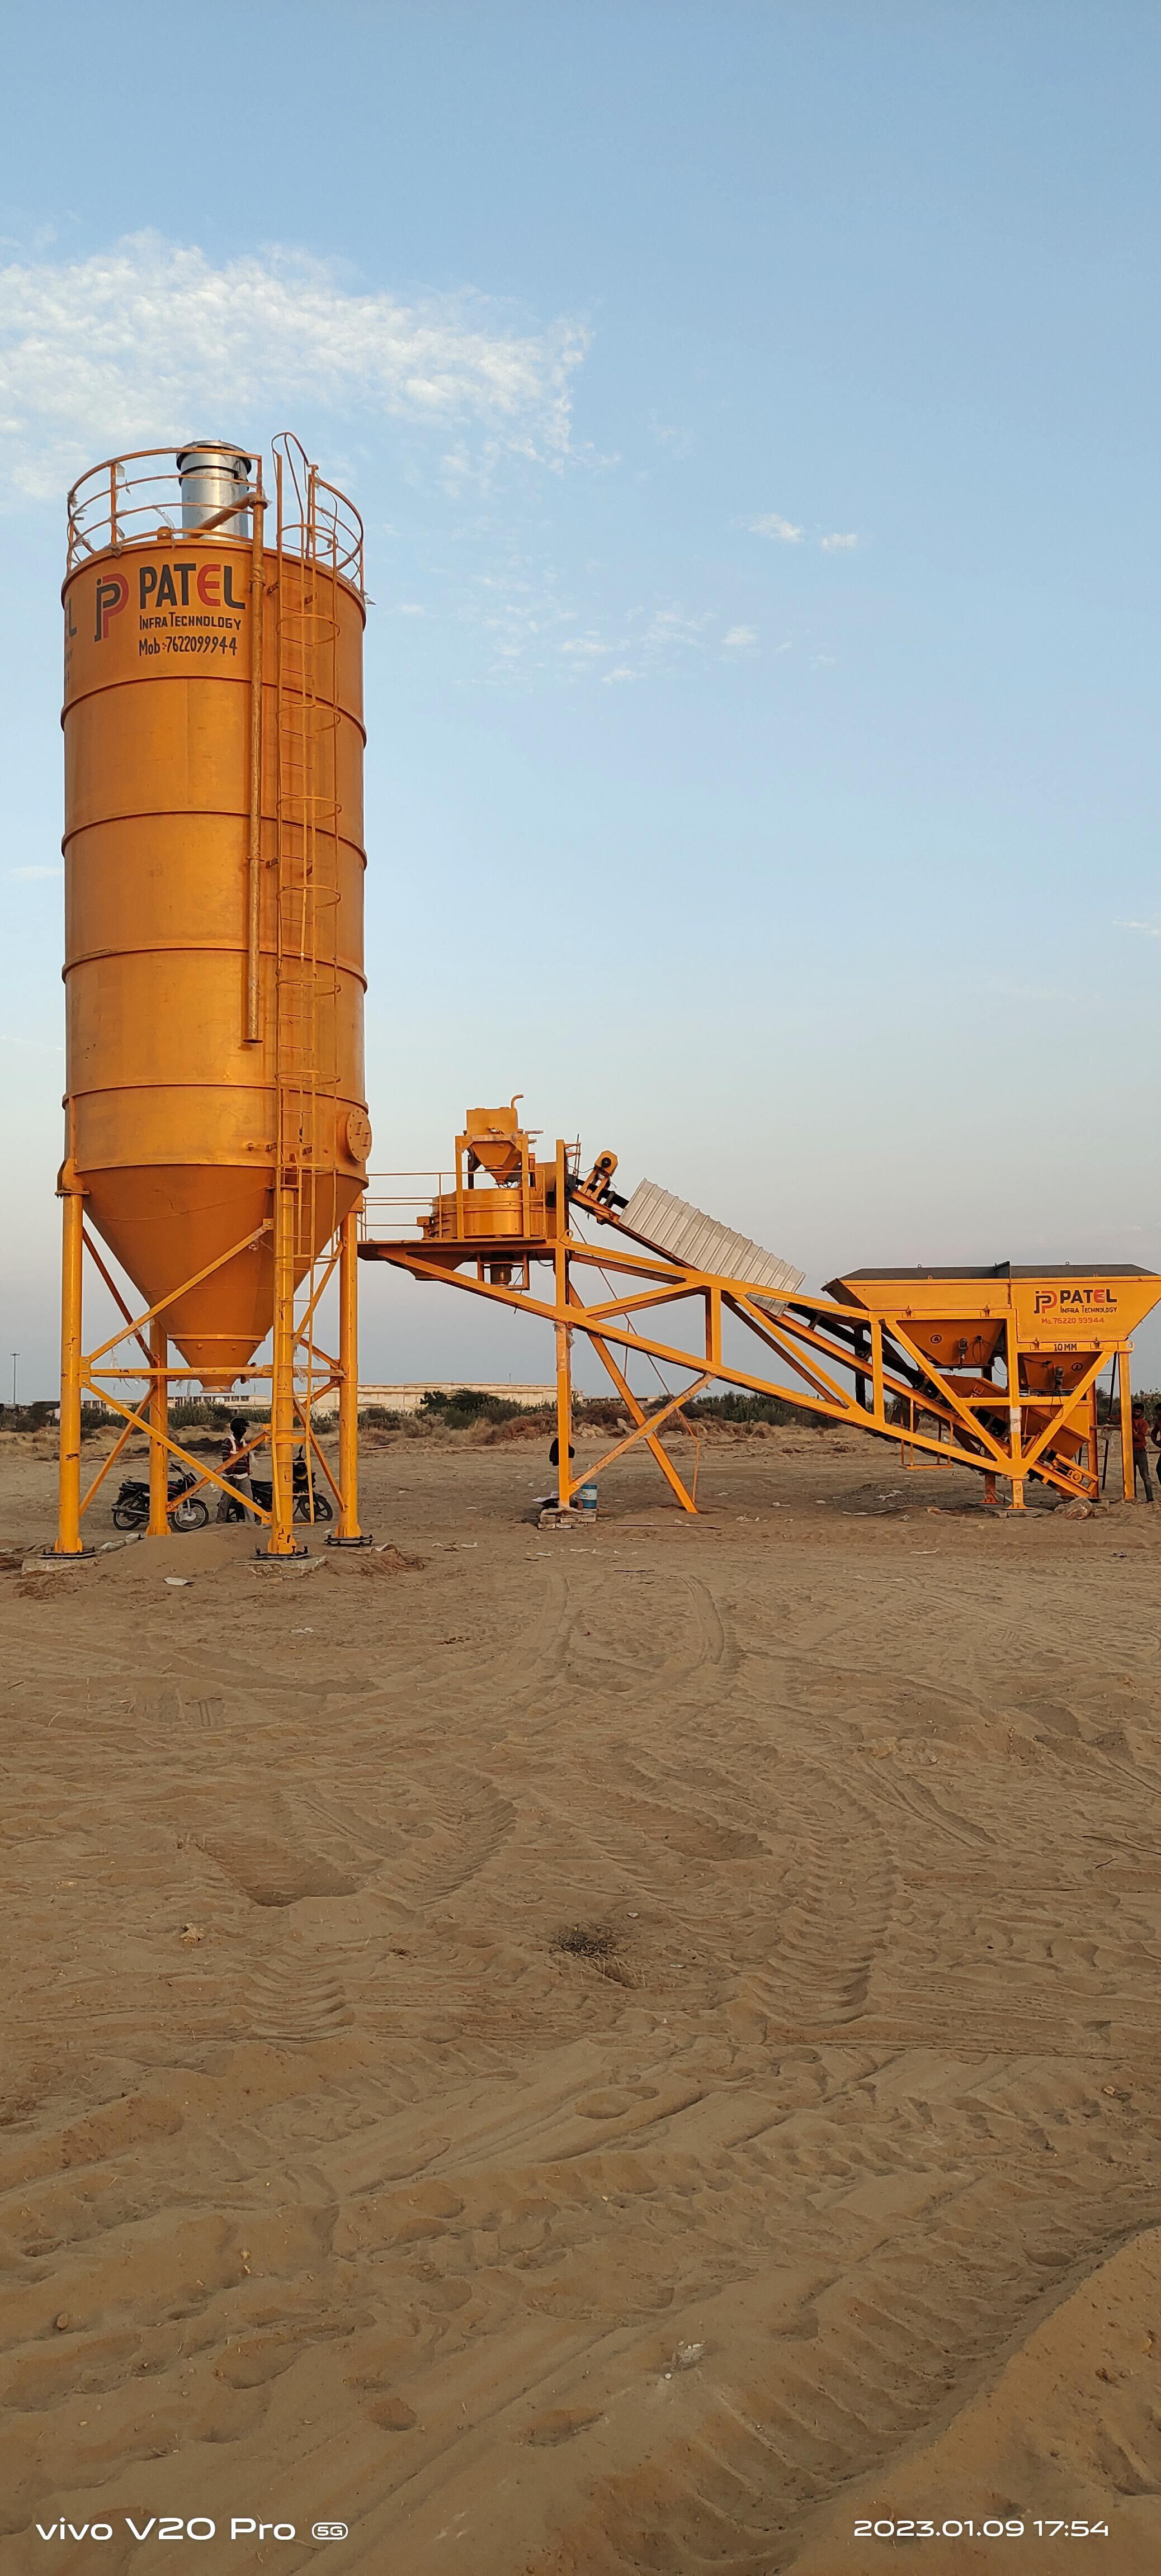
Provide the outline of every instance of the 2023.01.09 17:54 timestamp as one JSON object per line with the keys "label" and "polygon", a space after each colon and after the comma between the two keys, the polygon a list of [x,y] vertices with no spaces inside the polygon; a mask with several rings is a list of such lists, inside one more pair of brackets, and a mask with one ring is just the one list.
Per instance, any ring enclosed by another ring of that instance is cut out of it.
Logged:
{"label": "2023.01.09 17:54 timestamp", "polygon": [[938,2522],[924,2518],[888,2518],[859,2520],[854,2523],[854,2536],[890,2540],[933,2540],[959,2538],[1007,2539],[1106,2538],[1110,2535],[1107,2520],[1039,2518],[982,2519],[950,2517]]}

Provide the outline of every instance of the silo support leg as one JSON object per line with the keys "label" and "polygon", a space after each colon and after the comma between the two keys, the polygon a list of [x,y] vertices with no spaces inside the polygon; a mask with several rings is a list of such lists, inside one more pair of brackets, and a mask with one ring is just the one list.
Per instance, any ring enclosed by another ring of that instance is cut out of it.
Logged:
{"label": "silo support leg", "polygon": [[357,1545],[369,1543],[360,1530],[358,1511],[358,1314],[357,1213],[353,1210],[343,1221],[340,1232],[339,1273],[340,1332],[339,1355],[339,1526],[328,1544]]}
{"label": "silo support leg", "polygon": [[572,1413],[571,1390],[571,1334],[567,1328],[558,1324],[556,1328],[556,1415],[558,1458],[558,1508],[565,1511],[571,1503],[571,1473],[570,1458]]}
{"label": "silo support leg", "polygon": [[151,1365],[154,1372],[151,1382],[149,1405],[150,1424],[149,1511],[148,1535],[163,1536],[168,1532],[168,1387],[167,1383],[168,1341],[163,1325],[155,1318],[149,1328],[149,1348]]}
{"label": "silo support leg", "polygon": [[280,1183],[275,1194],[274,1288],[271,1409],[272,1506],[267,1555],[288,1557],[303,1552],[296,1546],[293,1529],[293,1460],[295,1441],[294,1390],[295,1327],[294,1322],[294,1264],[296,1229],[296,1198],[294,1190]]}
{"label": "silo support leg", "polygon": [[1131,1502],[1135,1501],[1135,1478],[1132,1439],[1132,1405],[1131,1382],[1128,1360],[1128,1351],[1123,1345],[1120,1352],[1120,1436],[1122,1467],[1122,1485],[1124,1500]]}
{"label": "silo support leg", "polygon": [[67,1190],[63,1196],[60,1448],[57,1555],[79,1555],[83,1553],[80,1528],[81,1375],[83,1243],[83,1198],[79,1191]]}
{"label": "silo support leg", "polygon": [[1010,1314],[1006,1321],[1006,1361],[1009,1419],[1010,1471],[1010,1510],[1024,1510],[1023,1437],[1023,1412],[1020,1398],[1018,1341],[1015,1319]]}
{"label": "silo support leg", "polygon": [[558,1142],[556,1160],[556,1206],[559,1235],[554,1255],[555,1302],[558,1320],[556,1326],[556,1413],[558,1460],[558,1508],[564,1511],[571,1505],[571,1428],[572,1422],[571,1331],[561,1319],[570,1299],[570,1278],[567,1245],[567,1170],[564,1145]]}

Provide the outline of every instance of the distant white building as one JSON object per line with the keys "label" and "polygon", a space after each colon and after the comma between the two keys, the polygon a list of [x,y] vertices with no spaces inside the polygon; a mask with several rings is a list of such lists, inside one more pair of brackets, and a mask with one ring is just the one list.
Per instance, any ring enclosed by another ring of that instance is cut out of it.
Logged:
{"label": "distant white building", "polygon": [[[422,1409],[424,1396],[430,1392],[450,1398],[461,1391],[503,1399],[526,1409],[532,1409],[556,1402],[556,1382],[545,1384],[471,1381],[462,1378],[448,1381],[425,1380],[393,1385],[359,1385],[359,1410],[378,1407],[404,1414],[414,1414]],[[338,1396],[335,1390],[318,1409],[337,1412]]]}
{"label": "distant white building", "polygon": [[[406,1415],[420,1413],[425,1395],[430,1392],[452,1397],[461,1390],[506,1400],[529,1410],[556,1402],[556,1384],[515,1384],[508,1382],[479,1382],[461,1378],[448,1381],[423,1380],[398,1384],[360,1384],[358,1399],[360,1413],[376,1407]],[[244,1413],[269,1410],[269,1393],[227,1399],[228,1409]],[[337,1389],[318,1399],[314,1408],[316,1418],[325,1419],[338,1413]]]}
{"label": "distant white building", "polygon": [[[451,1398],[461,1391],[500,1398],[527,1410],[556,1405],[556,1383],[534,1384],[472,1381],[462,1378],[446,1381],[423,1380],[392,1385],[360,1384],[358,1402],[360,1413],[376,1407],[407,1416],[421,1412],[425,1395],[430,1391]],[[211,1399],[220,1411],[223,1428],[232,1415],[247,1416],[270,1413],[270,1393],[268,1388],[239,1395],[231,1393]],[[334,1389],[317,1399],[312,1411],[319,1422],[338,1418],[338,1390]],[[51,1426],[59,1425],[59,1406],[48,1416]],[[203,1402],[207,1399],[191,1389],[195,1401]]]}

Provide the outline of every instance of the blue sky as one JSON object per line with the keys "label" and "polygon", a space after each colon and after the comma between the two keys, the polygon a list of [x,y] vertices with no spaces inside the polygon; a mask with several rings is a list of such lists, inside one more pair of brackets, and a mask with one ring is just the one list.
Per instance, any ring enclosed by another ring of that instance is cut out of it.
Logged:
{"label": "blue sky", "polygon": [[[1161,894],[1157,886],[1158,128],[1161,20],[1145,5],[690,5],[674,0],[248,8],[56,8],[12,22],[0,202],[0,503],[7,919],[0,1015],[10,1222],[0,1278],[0,1350],[18,1346],[27,1393],[54,1382],[60,1055],[59,591],[64,486],[97,456],[194,432],[264,443],[287,422],[360,504],[368,525],[369,1067],[377,1162],[410,1170],[443,1161],[466,1105],[523,1090],[531,1123],[599,1146],[800,1262],[812,1283],[870,1260],[1161,1259],[1151,1156],[1161,1034]],[[531,1329],[375,1276],[364,1293],[364,1375],[541,1374],[547,1353]],[[1161,1330],[1139,1341],[1145,1376],[1161,1383]]]}

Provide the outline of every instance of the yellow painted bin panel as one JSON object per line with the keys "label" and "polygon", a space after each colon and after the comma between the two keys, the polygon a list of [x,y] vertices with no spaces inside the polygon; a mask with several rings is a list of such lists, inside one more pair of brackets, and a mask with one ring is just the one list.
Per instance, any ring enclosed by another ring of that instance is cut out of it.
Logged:
{"label": "yellow painted bin panel", "polygon": [[[91,1220],[150,1306],[258,1229],[272,1212],[278,1113],[275,1036],[280,764],[276,715],[280,649],[276,555],[264,557],[260,1042],[245,1042],[246,946],[250,782],[251,558],[248,543],[179,531],[106,551],[76,568],[65,583],[65,821],[67,1080],[72,1150]],[[364,1187],[362,648],[364,604],[352,586],[317,567],[283,563],[282,853],[310,858],[318,891],[310,956],[297,973],[311,1034],[301,1047],[302,1092],[314,1099],[312,1129],[299,1140],[309,1168],[297,1262],[299,1277]],[[272,1267],[269,1239],[186,1293],[166,1322],[188,1365],[219,1382],[242,1372],[271,1327]],[[337,670],[337,707],[316,702],[320,670]],[[310,780],[304,823],[286,819],[287,796]]]}
{"label": "yellow painted bin panel", "polygon": [[[1129,1263],[1086,1268],[1076,1265],[969,1270],[858,1270],[831,1281],[826,1292],[877,1315],[898,1317],[909,1338],[942,1368],[977,1364],[977,1336],[987,1359],[998,1346],[1009,1314],[1014,1314],[1020,1346],[1050,1353],[1113,1347],[1129,1338],[1161,1298],[1161,1278]],[[966,1360],[956,1357],[960,1339],[969,1342]]]}

